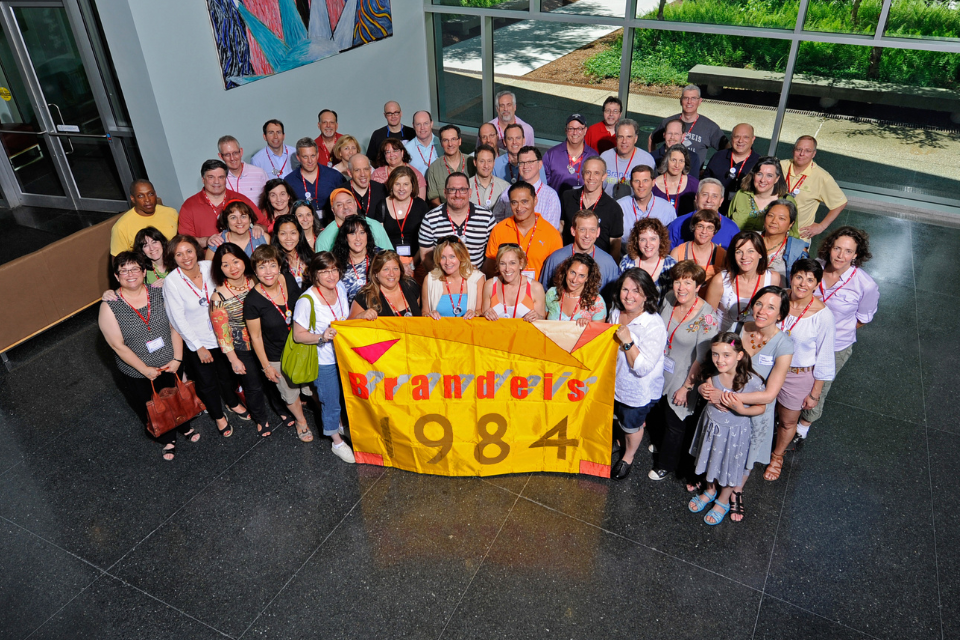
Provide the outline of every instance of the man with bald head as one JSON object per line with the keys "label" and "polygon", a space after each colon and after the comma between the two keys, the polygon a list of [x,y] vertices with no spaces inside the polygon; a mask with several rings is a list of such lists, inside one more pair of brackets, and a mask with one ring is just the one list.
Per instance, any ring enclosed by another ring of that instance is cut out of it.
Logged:
{"label": "man with bald head", "polygon": [[[683,243],[694,239],[694,232],[690,225],[690,220],[696,211],[708,209],[716,211],[721,203],[723,196],[723,188],[720,182],[713,178],[704,178],[699,184],[695,202],[696,208],[694,212],[678,217],[672,222],[667,227],[671,245],[671,250]],[[713,242],[722,247],[727,247],[732,239],[739,231],[737,224],[731,219],[725,216],[720,216],[721,226],[714,236]]]}
{"label": "man with bald head", "polygon": [[496,150],[498,148],[499,138],[496,127],[490,123],[483,123],[478,130],[478,142],[477,146],[484,145],[490,146]]}
{"label": "man with bald head", "polygon": [[385,186],[371,179],[371,164],[366,155],[356,153],[348,162],[348,170],[350,177],[347,187],[351,192],[356,200],[358,213],[364,216],[368,216],[377,210],[379,203],[386,199],[386,193]]}
{"label": "man with bald head", "polygon": [[725,216],[733,196],[740,187],[743,176],[748,175],[760,157],[752,148],[755,140],[754,127],[746,122],[734,126],[731,137],[731,147],[717,152],[711,159],[706,169],[704,177],[716,178],[723,184],[725,192],[724,200],[719,211]]}
{"label": "man with bald head", "polygon": [[413,127],[407,127],[402,124],[402,109],[397,101],[388,101],[384,106],[384,115],[387,125],[372,132],[366,153],[367,157],[373,159],[377,158],[381,144],[388,138],[396,138],[404,141],[413,139],[416,135]]}

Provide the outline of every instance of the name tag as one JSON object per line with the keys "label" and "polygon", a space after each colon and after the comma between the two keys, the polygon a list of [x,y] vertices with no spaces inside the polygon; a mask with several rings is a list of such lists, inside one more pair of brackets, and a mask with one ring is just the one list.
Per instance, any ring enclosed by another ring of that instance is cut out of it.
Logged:
{"label": "name tag", "polygon": [[759,360],[759,364],[765,366],[772,366],[774,363],[774,359],[772,355],[761,354],[758,356]]}
{"label": "name tag", "polygon": [[669,374],[673,374],[675,370],[675,362],[670,356],[664,356],[664,372]]}
{"label": "name tag", "polygon": [[798,187],[794,189],[793,189],[791,193],[793,196],[797,196],[800,192],[800,188]]}
{"label": "name tag", "polygon": [[397,245],[396,250],[397,254],[402,257],[411,257],[411,247],[408,245]]}
{"label": "name tag", "polygon": [[165,346],[165,343],[162,337],[159,337],[146,343],[146,348],[150,354],[157,352]]}
{"label": "name tag", "polygon": [[535,271],[531,270],[524,270],[520,273],[524,276],[532,280],[536,279],[535,278]]}

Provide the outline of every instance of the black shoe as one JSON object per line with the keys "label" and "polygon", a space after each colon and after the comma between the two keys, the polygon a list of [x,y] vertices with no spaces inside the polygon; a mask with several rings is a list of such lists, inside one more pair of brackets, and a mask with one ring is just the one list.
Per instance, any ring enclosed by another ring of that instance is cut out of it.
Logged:
{"label": "black shoe", "polygon": [[620,459],[613,467],[611,471],[611,479],[620,480],[625,478],[629,475],[631,468],[631,463],[627,463]]}
{"label": "black shoe", "polygon": [[786,451],[799,451],[802,447],[805,441],[803,437],[797,434],[793,439],[787,446]]}

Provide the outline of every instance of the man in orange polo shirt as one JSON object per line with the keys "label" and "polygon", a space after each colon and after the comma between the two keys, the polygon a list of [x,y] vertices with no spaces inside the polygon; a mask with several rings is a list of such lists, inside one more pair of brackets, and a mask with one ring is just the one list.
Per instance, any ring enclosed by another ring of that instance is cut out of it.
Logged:
{"label": "man in orange polo shirt", "polygon": [[490,278],[496,273],[497,267],[495,261],[500,245],[512,243],[519,245],[527,256],[527,266],[522,274],[538,281],[543,263],[552,253],[562,247],[562,240],[559,232],[554,226],[547,222],[535,211],[537,200],[535,188],[529,182],[519,181],[510,187],[508,194],[512,215],[496,225],[492,231],[487,245],[484,271]]}

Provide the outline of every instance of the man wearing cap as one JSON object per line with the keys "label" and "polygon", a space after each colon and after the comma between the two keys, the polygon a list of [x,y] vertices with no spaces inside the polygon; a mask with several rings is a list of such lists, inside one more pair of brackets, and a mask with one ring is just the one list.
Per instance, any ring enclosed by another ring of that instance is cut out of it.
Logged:
{"label": "man wearing cap", "polygon": [[[345,219],[352,215],[358,215],[356,198],[353,192],[346,188],[341,187],[334,190],[330,196],[330,206],[334,219],[334,223],[327,226],[317,237],[315,248],[315,252],[327,251],[331,250]],[[394,248],[382,224],[375,220],[361,215],[369,226],[373,237],[375,246],[383,250],[393,250]]]}
{"label": "man wearing cap", "polygon": [[597,151],[583,143],[586,130],[586,122],[583,116],[579,114],[573,114],[567,118],[565,131],[566,135],[566,140],[548,150],[543,157],[543,165],[547,179],[547,184],[561,195],[568,189],[579,187],[583,185],[583,164],[586,159],[599,155]]}

